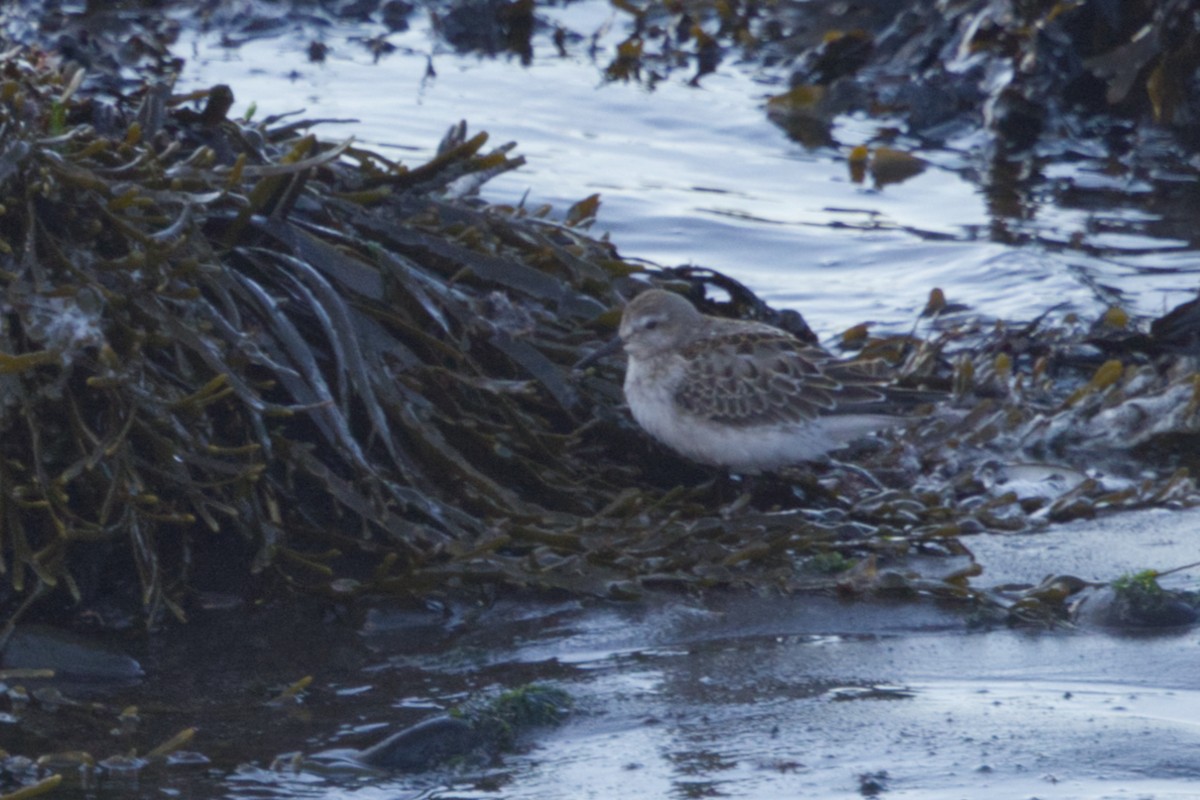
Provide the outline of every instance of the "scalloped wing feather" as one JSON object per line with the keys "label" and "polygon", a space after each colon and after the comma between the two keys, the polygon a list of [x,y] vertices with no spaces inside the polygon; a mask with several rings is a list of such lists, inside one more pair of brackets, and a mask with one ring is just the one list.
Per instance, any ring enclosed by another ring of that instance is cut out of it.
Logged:
{"label": "scalloped wing feather", "polygon": [[769,326],[732,332],[717,331],[684,348],[685,374],[674,399],[691,414],[719,423],[739,427],[778,424],[800,424],[811,422],[823,414],[869,412],[874,409],[860,407],[883,401],[881,365],[870,362],[838,362],[821,349],[805,345],[795,338]]}

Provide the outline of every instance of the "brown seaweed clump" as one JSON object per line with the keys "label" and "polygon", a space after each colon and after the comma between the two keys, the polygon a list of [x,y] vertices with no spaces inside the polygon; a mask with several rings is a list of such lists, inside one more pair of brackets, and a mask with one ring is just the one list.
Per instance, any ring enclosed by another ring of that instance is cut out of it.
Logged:
{"label": "brown seaweed clump", "polygon": [[78,95],[82,74],[37,51],[13,50],[0,61],[0,380],[0,603],[9,608],[43,589],[62,588],[77,601],[131,582],[153,619],[164,608],[182,618],[192,577],[279,567],[289,581],[329,585],[338,556],[369,555],[369,580],[392,591],[426,591],[444,579],[417,579],[423,569],[501,546],[516,525],[542,523],[551,511],[590,515],[604,496],[604,472],[565,451],[590,418],[559,365],[572,361],[592,319],[616,302],[611,275],[631,271],[606,247],[561,226],[483,210],[449,199],[520,163],[507,146],[485,152],[486,135],[455,128],[434,160],[412,170],[344,142],[323,144],[300,122],[227,120],[232,95],[224,86],[197,97],[174,97],[166,83],[151,84],[114,105]]}

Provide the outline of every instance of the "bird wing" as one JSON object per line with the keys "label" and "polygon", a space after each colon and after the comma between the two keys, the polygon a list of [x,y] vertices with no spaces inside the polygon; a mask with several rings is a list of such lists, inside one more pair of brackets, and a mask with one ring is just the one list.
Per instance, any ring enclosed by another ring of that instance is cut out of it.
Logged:
{"label": "bird wing", "polygon": [[804,344],[783,331],[766,325],[734,331],[718,331],[690,343],[683,351],[684,375],[674,396],[677,403],[692,414],[719,423],[739,427],[773,424],[802,424],[831,413],[871,413],[870,404],[883,402],[886,367],[879,361],[837,361],[822,349]]}

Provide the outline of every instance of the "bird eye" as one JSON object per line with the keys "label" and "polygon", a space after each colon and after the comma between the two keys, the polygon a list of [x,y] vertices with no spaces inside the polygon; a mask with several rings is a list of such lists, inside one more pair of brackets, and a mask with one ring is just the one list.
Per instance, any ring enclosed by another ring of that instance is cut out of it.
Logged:
{"label": "bird eye", "polygon": [[644,327],[645,330],[653,330],[657,328],[659,324],[659,321],[655,319],[650,319],[645,322]]}

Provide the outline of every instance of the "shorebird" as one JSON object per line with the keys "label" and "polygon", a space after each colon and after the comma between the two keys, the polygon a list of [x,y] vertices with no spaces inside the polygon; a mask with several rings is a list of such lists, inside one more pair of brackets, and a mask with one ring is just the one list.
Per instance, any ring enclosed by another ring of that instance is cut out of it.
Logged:
{"label": "shorebird", "polygon": [[694,461],[743,473],[769,471],[816,459],[859,438],[902,422],[881,361],[840,361],[819,347],[806,344],[788,332],[765,323],[727,319],[702,314],[684,296],[652,288],[635,297],[625,308],[618,334],[629,359],[623,389],[632,414],[641,427],[669,448]]}

